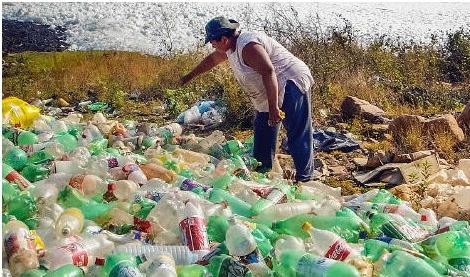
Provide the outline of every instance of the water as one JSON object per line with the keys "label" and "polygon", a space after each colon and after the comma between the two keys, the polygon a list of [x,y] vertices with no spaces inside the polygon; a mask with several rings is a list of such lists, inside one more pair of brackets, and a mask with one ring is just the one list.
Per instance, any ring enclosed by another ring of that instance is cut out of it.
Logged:
{"label": "water", "polygon": [[293,16],[289,11],[291,4],[302,24],[310,24],[314,22],[324,30],[332,26],[344,27],[345,21],[351,23],[354,35],[365,41],[384,35],[401,40],[428,43],[432,33],[444,38],[446,32],[453,32],[461,28],[470,29],[470,3],[331,3],[327,2],[317,3],[238,3],[233,4],[221,3],[197,3],[193,2],[161,3],[126,3],[82,2],[62,3],[58,2],[50,3],[38,2],[32,3],[2,3],[2,19],[14,19],[22,21],[30,21],[45,24],[66,26],[70,50],[127,50],[159,55],[177,51],[193,50],[203,46],[205,22],[216,16],[223,15],[239,20],[244,30],[257,30],[273,22],[273,18],[280,19],[284,15]]}

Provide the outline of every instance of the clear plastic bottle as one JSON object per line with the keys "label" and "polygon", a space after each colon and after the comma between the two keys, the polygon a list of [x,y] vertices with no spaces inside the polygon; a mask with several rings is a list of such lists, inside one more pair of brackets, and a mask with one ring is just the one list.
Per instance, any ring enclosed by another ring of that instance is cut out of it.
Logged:
{"label": "clear plastic bottle", "polygon": [[391,253],[386,259],[381,268],[380,271],[381,276],[397,277],[406,276],[422,276],[433,277],[442,276],[425,261],[406,252],[398,250]]}
{"label": "clear plastic bottle", "polygon": [[226,238],[225,242],[226,246],[229,251],[230,255],[237,256],[245,256],[249,254],[255,250],[257,246],[255,239],[251,233],[251,231],[245,224],[238,222],[233,217],[229,219],[230,225],[226,233]]}
{"label": "clear plastic bottle", "polygon": [[95,236],[88,238],[83,238],[76,236],[72,236],[64,240],[62,244],[59,244],[49,250],[43,258],[49,269],[54,270],[66,264],[72,264],[78,266],[87,266],[93,262],[93,257],[104,257],[114,249],[114,243],[106,239],[105,236]]}
{"label": "clear plastic bottle", "polygon": [[149,261],[147,261],[148,265],[145,270],[146,274],[147,277],[177,277],[176,269],[175,266],[175,262],[171,256],[167,255],[158,255]]}
{"label": "clear plastic bottle", "polygon": [[283,252],[288,250],[292,250],[305,251],[305,248],[304,241],[300,238],[288,235],[282,235],[284,236],[278,238],[274,246],[274,255],[278,260]]}
{"label": "clear plastic bottle", "polygon": [[215,130],[208,136],[204,138],[200,141],[197,143],[196,148],[195,150],[202,153],[209,154],[209,149],[215,144],[220,144],[224,142],[225,141],[225,137],[223,133],[219,130]]}
{"label": "clear plastic bottle", "polygon": [[190,250],[187,246],[183,245],[149,245],[138,243],[129,243],[127,244],[119,245],[112,251],[115,253],[128,253],[132,255],[137,256],[145,255],[148,257],[152,257],[168,253],[172,256],[174,260],[177,265],[183,265],[192,264],[198,261],[203,256],[208,253],[208,251],[194,252]]}
{"label": "clear plastic bottle", "polygon": [[303,224],[302,229],[309,233],[311,238],[311,242],[310,247],[312,251],[321,256],[332,259],[342,261],[346,261],[359,256],[357,252],[350,247],[346,241],[334,233],[330,231],[318,229],[314,228],[310,223],[307,222]]}
{"label": "clear plastic bottle", "polygon": [[[359,277],[360,275],[356,268],[344,262],[339,261],[323,257],[319,257],[312,254],[296,250],[289,250],[282,252],[279,259],[280,263],[274,267],[274,272],[279,276],[288,276],[309,277],[313,276],[332,277]],[[424,274],[419,276],[425,276]]]}
{"label": "clear plastic bottle", "polygon": [[168,169],[161,165],[154,163],[145,163],[147,164],[142,164],[141,163],[140,168],[144,173],[146,175],[147,179],[158,178],[168,183],[173,183],[176,178],[176,173],[171,170]]}
{"label": "clear plastic bottle", "polygon": [[115,185],[114,188],[113,193],[116,198],[120,201],[130,201],[132,196],[137,190],[140,187],[134,181],[128,180],[119,180],[113,183]]}
{"label": "clear plastic bottle", "polygon": [[68,208],[60,215],[55,224],[55,232],[58,237],[67,237],[73,235],[79,235],[83,229],[84,221],[84,216],[80,209],[76,208]]}
{"label": "clear plastic bottle", "polygon": [[307,201],[295,202],[290,202],[278,204],[265,209],[259,214],[255,218],[256,222],[267,224],[277,221],[282,220],[289,217],[300,214],[305,214],[320,210],[321,206],[320,202],[312,200],[305,200]]}
{"label": "clear plastic bottle", "polygon": [[209,244],[206,227],[206,222],[204,214],[202,209],[198,203],[190,200],[186,203],[183,214],[183,217],[179,224],[182,236],[183,244],[187,245],[191,251],[198,250],[209,250]]}
{"label": "clear plastic bottle", "polygon": [[37,254],[35,241],[28,228],[23,222],[16,220],[12,220],[5,225],[3,229],[4,237],[3,235],[4,247],[10,271],[13,276],[18,276],[22,273],[30,269],[34,269],[39,267],[39,262]]}

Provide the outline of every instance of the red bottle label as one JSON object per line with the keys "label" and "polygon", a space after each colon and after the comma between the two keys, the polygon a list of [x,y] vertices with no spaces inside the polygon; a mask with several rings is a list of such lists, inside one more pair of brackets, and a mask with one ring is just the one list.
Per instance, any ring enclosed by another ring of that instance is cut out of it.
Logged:
{"label": "red bottle label", "polygon": [[254,192],[259,196],[263,198],[265,198],[270,194],[273,189],[272,187],[268,186],[254,186],[250,189]]}
{"label": "red bottle label", "polygon": [[350,253],[351,251],[349,247],[344,241],[338,240],[332,245],[331,245],[329,249],[325,255],[325,257],[336,260],[342,261],[346,259]]}
{"label": "red bottle label", "polygon": [[87,266],[88,264],[88,256],[86,251],[83,247],[79,242],[74,242],[60,247],[59,248],[70,253],[72,260],[73,265],[80,266]]}
{"label": "red bottle label", "polygon": [[16,184],[23,190],[29,187],[30,186],[30,182],[21,175],[21,174],[14,170],[7,175],[6,174],[5,179],[12,183],[14,183]]}
{"label": "red bottle label", "polygon": [[191,251],[196,250],[209,250],[209,244],[207,236],[207,232],[205,224],[204,219],[200,217],[190,217],[186,218],[180,222],[180,231],[181,229],[183,243],[188,246]]}

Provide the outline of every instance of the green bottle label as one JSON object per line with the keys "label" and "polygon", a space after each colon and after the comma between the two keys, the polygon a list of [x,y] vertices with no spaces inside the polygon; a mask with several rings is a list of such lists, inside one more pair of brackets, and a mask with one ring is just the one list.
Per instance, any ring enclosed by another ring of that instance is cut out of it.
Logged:
{"label": "green bottle label", "polygon": [[143,277],[143,276],[135,267],[124,262],[124,263],[117,264],[111,271],[109,275],[109,276],[118,277]]}

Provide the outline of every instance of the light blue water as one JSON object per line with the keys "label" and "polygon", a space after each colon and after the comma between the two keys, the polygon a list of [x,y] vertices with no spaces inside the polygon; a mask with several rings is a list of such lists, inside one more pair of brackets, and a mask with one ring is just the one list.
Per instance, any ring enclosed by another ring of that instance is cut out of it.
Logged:
{"label": "light blue water", "polygon": [[21,3],[2,3],[2,15],[4,19],[12,19],[64,26],[68,29],[68,42],[72,45],[71,49],[87,50],[92,49],[108,49],[136,51],[152,54],[162,54],[177,50],[189,50],[202,46],[205,23],[215,16],[224,15],[238,20],[244,30],[260,29],[275,22],[285,24],[284,17],[292,18],[294,12],[299,20],[298,28],[321,27],[316,30],[323,32],[332,26],[343,27],[346,21],[352,25],[354,35],[365,41],[384,35],[405,41],[430,42],[432,33],[442,37],[448,32],[452,32],[462,28],[470,29],[470,3],[423,3],[419,2],[405,3],[331,3],[327,2],[317,3],[259,3],[251,4],[238,2],[234,4],[214,3],[170,3],[105,3],[101,2],[61,3]]}

